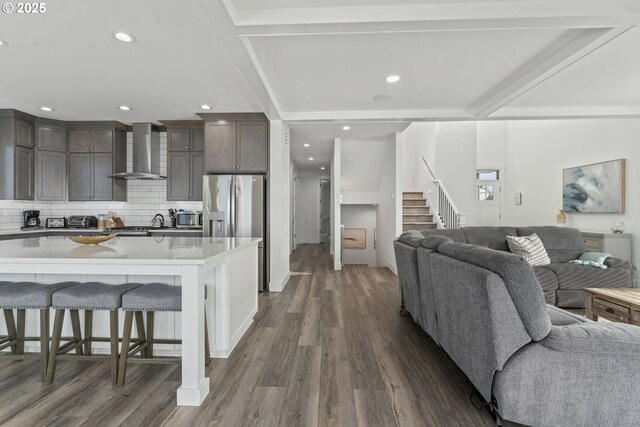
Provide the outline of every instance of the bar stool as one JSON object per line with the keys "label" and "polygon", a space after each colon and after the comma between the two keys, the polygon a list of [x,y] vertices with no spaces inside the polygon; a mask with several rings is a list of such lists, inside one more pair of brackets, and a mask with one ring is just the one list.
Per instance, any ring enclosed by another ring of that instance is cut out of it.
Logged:
{"label": "bar stool", "polygon": [[[118,386],[122,387],[125,382],[127,364],[129,357],[139,352],[141,357],[137,361],[143,363],[145,358],[149,359],[153,358],[153,342],[160,342],[166,344],[181,344],[181,340],[155,340],[153,336],[153,326],[154,312],[158,311],[181,312],[182,308],[181,287],[157,283],[151,283],[136,288],[122,295],[122,308],[125,312],[124,326],[121,351],[118,372]],[[141,341],[141,333],[138,332],[139,341],[130,348],[130,344],[134,315],[138,330],[143,329],[142,322],[142,312],[147,312],[147,324],[146,341]],[[205,309],[204,321],[205,325],[204,331],[205,335],[205,364],[210,365],[210,355],[207,322]],[[205,288],[205,301],[206,299],[206,286]],[[177,358],[176,363],[181,361]]]}
{"label": "bar stool", "polygon": [[[31,282],[0,282],[0,307],[3,311],[8,332],[8,336],[0,340],[0,351],[10,347],[13,356],[24,357],[24,341],[40,341],[40,350],[42,381],[45,382],[47,369],[47,360],[49,352],[49,309],[52,303],[52,295],[58,291],[76,285],[78,282],[63,282],[51,284],[43,284]],[[40,310],[40,337],[25,337],[25,322],[27,309]],[[17,310],[17,327],[15,322],[13,313],[13,309]]]}
{"label": "bar stool", "polygon": [[[121,306],[122,295],[131,290],[142,285],[133,283],[114,285],[96,282],[90,282],[63,289],[54,293],[52,299],[52,308],[56,309],[46,380],[47,385],[52,383],[55,377],[56,358],[75,349],[77,355],[83,355],[83,344],[89,357],[91,350],[91,342],[96,341],[109,341],[111,345],[111,356],[112,384],[115,388],[117,384],[119,330],[118,325],[118,310]],[[94,310],[102,310],[109,311],[110,317],[110,338],[96,338],[92,336],[92,319]],[[61,347],[60,346],[65,310],[70,310],[74,337]],[[78,314],[78,310],[85,310],[85,339],[82,339]]]}

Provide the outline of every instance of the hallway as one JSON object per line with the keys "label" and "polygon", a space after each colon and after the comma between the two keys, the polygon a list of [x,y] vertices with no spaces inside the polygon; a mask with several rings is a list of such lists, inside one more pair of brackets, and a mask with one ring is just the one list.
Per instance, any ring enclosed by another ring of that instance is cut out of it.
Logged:
{"label": "hallway", "polygon": [[179,384],[180,370],[179,365],[132,365],[127,385],[121,390],[111,390],[108,363],[70,362],[60,363],[58,378],[53,386],[41,386],[37,359],[20,362],[0,361],[0,424],[19,425],[120,425],[321,426],[449,426],[494,425],[487,413],[474,407],[469,400],[470,388],[461,372],[411,319],[399,315],[399,300],[396,277],[386,268],[349,267],[341,272],[332,271],[327,245],[300,245],[291,258],[291,278],[283,293],[261,294],[259,311],[251,328],[228,359],[213,359],[208,374],[211,380],[211,393],[200,408],[175,407],[175,391]]}

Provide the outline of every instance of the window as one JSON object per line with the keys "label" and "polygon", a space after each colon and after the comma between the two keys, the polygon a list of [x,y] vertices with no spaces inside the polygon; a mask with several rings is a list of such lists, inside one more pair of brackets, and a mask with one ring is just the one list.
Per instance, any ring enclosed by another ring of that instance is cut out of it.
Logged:
{"label": "window", "polygon": [[478,181],[479,180],[499,180],[499,170],[477,170],[476,176]]}
{"label": "window", "polygon": [[481,201],[490,201],[494,200],[494,186],[492,185],[477,185],[478,191],[478,200]]}

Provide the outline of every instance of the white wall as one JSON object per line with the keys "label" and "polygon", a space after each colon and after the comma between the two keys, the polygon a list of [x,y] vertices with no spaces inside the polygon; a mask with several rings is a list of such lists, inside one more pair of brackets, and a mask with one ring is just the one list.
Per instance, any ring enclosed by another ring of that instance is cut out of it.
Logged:
{"label": "white wall", "polygon": [[[555,225],[555,215],[562,206],[562,169],[587,164],[621,158],[626,158],[626,214],[568,214],[568,225],[585,230],[608,231],[611,221],[620,219],[625,222],[627,232],[634,234],[633,245],[633,259],[637,266],[640,259],[640,221],[640,197],[638,193],[640,178],[640,119],[587,119],[576,120],[513,121],[508,123],[508,159],[507,166],[510,172],[507,180],[505,209],[506,223],[514,225]],[[513,199],[516,192],[522,193],[522,205],[516,206]]]}
{"label": "white wall", "polygon": [[331,235],[331,252],[334,262],[334,270],[342,270],[341,249],[341,232],[340,228],[341,222],[341,202],[340,198],[341,184],[341,142],[340,138],[334,138],[333,156],[331,162],[331,202],[332,206],[331,221],[332,230]]}
{"label": "white wall", "polygon": [[402,186],[405,191],[423,191],[425,184],[424,180],[428,179],[425,168],[420,158],[425,157],[433,169],[435,167],[436,147],[436,123],[432,122],[414,122],[406,128],[403,134],[403,140],[402,145],[403,149],[402,164]]}
{"label": "white wall", "polygon": [[299,171],[297,180],[296,213],[297,217],[296,222],[296,239],[298,244],[320,243],[320,179],[330,179],[329,175],[325,173],[314,172],[310,171]]}
{"label": "white wall", "polygon": [[477,122],[477,169],[503,169],[506,167],[508,142],[508,121],[485,121],[483,122]]}
{"label": "white wall", "polygon": [[[43,225],[47,217],[67,217],[71,215],[96,215],[114,210],[124,221],[126,225],[141,225],[148,226],[155,213],[162,213],[168,223],[168,208],[174,208],[188,210],[202,210],[202,202],[167,202],[166,197],[166,180],[128,180],[128,202],[76,202],[4,201],[0,200],[0,231],[17,230],[23,225],[22,210],[40,210]],[[160,174],[166,174],[166,149],[167,139],[166,132],[160,132],[160,151],[161,155]],[[127,170],[132,171],[132,135],[129,131],[127,135]]]}
{"label": "white wall", "polygon": [[476,122],[443,122],[436,124],[436,138],[437,144],[436,149],[435,170],[437,178],[441,180],[459,211],[466,215],[466,225],[476,225],[476,196],[475,192],[477,157],[477,139]]}
{"label": "white wall", "polygon": [[269,290],[277,292],[283,290],[287,283],[290,273],[289,269],[290,241],[290,191],[291,163],[289,139],[285,134],[290,133],[289,126],[280,121],[270,121],[270,170],[269,175],[270,197],[269,213],[270,217],[268,225],[269,231],[270,263],[270,281]]}
{"label": "white wall", "polygon": [[395,273],[397,272],[393,247],[393,241],[402,231],[401,217],[402,183],[402,134],[396,133],[393,140],[387,146],[385,152],[385,161],[382,171],[382,177],[380,191],[380,203],[378,207],[377,223],[378,235],[378,246],[377,253],[379,267],[388,267]]}
{"label": "white wall", "polygon": [[369,205],[343,205],[341,210],[342,222],[346,228],[362,228],[366,229],[366,249],[343,249],[343,253],[342,260],[344,264],[366,264],[371,267],[378,267],[377,252],[374,243],[374,231],[377,227],[377,207]]}

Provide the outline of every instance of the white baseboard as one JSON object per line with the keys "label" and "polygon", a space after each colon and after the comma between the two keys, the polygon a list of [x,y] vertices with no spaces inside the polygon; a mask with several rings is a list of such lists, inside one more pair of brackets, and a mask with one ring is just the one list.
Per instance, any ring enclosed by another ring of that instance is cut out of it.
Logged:
{"label": "white baseboard", "polygon": [[269,291],[272,292],[282,292],[287,284],[290,278],[291,272],[286,272],[288,273],[284,276],[282,280],[278,281],[274,281],[272,280],[269,284]]}
{"label": "white baseboard", "polygon": [[387,268],[388,268],[396,275],[398,275],[397,270],[397,268],[395,264],[390,261],[388,261],[387,264]]}

